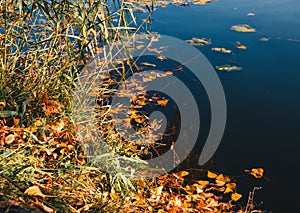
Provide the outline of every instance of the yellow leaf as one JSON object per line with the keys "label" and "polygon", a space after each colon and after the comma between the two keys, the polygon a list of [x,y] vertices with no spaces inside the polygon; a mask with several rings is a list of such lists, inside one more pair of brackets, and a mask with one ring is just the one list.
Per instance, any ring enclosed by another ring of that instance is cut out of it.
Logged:
{"label": "yellow leaf", "polygon": [[163,186],[158,186],[160,187],[153,188],[151,191],[151,193],[157,196],[160,196],[162,193]]}
{"label": "yellow leaf", "polygon": [[228,49],[220,47],[215,47],[211,49],[213,51],[225,53],[229,54],[233,52],[232,51]]}
{"label": "yellow leaf", "polygon": [[220,187],[225,185],[225,182],[223,181],[215,180],[216,182],[216,186],[219,186]]}
{"label": "yellow leaf", "polygon": [[264,169],[262,168],[254,168],[250,170],[245,170],[245,172],[249,173],[255,177],[256,178],[262,178],[263,177]]}
{"label": "yellow leaf", "polygon": [[235,47],[238,49],[244,49],[244,50],[248,48],[244,45],[239,45]]}
{"label": "yellow leaf", "polygon": [[39,196],[43,198],[44,198],[47,196],[43,194],[38,186],[33,186],[29,187],[29,188],[25,190],[24,194],[26,194],[32,196]]}
{"label": "yellow leaf", "polygon": [[228,193],[233,192],[233,190],[231,188],[227,187],[226,188],[224,192],[225,194]]}
{"label": "yellow leaf", "polygon": [[239,24],[241,25],[236,25],[231,27],[230,29],[235,31],[238,32],[256,32],[256,29],[253,28],[246,24]]}
{"label": "yellow leaf", "polygon": [[186,171],[182,171],[178,173],[180,174],[179,175],[182,177],[186,176],[190,173]]}
{"label": "yellow leaf", "polygon": [[143,62],[142,65],[152,67],[156,67],[156,65],[151,63],[145,62]]}
{"label": "yellow leaf", "polygon": [[236,184],[234,183],[228,183],[227,185],[226,183],[226,188],[224,192],[225,194],[228,193],[233,192],[236,188]]}
{"label": "yellow leaf", "polygon": [[222,176],[224,175],[222,174],[219,175],[215,178],[220,181],[226,182],[230,182],[230,178],[226,176]]}
{"label": "yellow leaf", "polygon": [[218,175],[209,171],[208,170],[207,177],[210,178],[216,178]]}
{"label": "yellow leaf", "polygon": [[233,193],[232,195],[231,193],[231,198],[234,202],[235,201],[239,200],[242,196],[242,195],[237,193]]}
{"label": "yellow leaf", "polygon": [[225,185],[227,186],[226,187],[231,189],[234,190],[236,189],[236,183],[229,183]]}
{"label": "yellow leaf", "polygon": [[201,181],[197,181],[203,188],[207,186],[209,183],[209,181],[205,181],[199,180]]}
{"label": "yellow leaf", "polygon": [[139,50],[140,49],[145,48],[145,46],[143,45],[137,45],[135,48]]}

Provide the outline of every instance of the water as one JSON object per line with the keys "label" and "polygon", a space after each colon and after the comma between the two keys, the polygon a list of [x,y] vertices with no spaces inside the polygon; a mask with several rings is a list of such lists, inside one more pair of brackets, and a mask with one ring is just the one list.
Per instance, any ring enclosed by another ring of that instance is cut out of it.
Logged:
{"label": "water", "polygon": [[[153,31],[172,36],[185,40],[195,37],[203,37],[210,38],[214,44],[208,46],[198,47],[214,66],[225,64],[232,64],[244,67],[242,71],[227,73],[216,71],[222,83],[226,97],[228,109],[228,116],[226,128],[221,144],[213,158],[215,162],[215,170],[229,175],[244,175],[243,170],[248,168],[259,167],[265,168],[265,176],[271,180],[257,180],[247,177],[236,178],[240,184],[239,191],[245,195],[256,185],[260,185],[264,188],[257,193],[255,198],[257,202],[263,201],[263,208],[279,213],[288,212],[300,212],[300,207],[297,203],[300,176],[299,167],[300,131],[299,127],[300,115],[300,42],[293,42],[287,39],[300,39],[300,2],[296,0],[281,1],[277,0],[221,0],[204,6],[193,6],[187,7],[169,6],[165,8],[159,8],[154,12]],[[257,29],[257,33],[239,33],[230,30],[231,25],[248,24]],[[234,49],[233,55],[227,55],[213,52],[209,49],[216,46]],[[234,48],[237,41],[247,46],[247,50],[238,50]],[[263,37],[271,38],[268,42],[259,41]],[[252,17],[246,16],[250,11],[256,14]]]}

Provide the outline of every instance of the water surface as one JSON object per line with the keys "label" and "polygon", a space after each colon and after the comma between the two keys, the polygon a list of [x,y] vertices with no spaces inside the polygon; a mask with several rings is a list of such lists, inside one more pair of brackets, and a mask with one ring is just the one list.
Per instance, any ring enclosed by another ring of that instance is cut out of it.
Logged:
{"label": "water surface", "polygon": [[[300,131],[300,43],[294,39],[300,40],[300,2],[296,0],[281,1],[277,0],[220,0],[203,6],[190,5],[190,7],[169,6],[165,8],[158,8],[154,13],[153,31],[172,36],[185,40],[195,37],[203,37],[210,38],[213,44],[209,46],[198,47],[214,66],[225,64],[232,64],[244,67],[242,71],[227,73],[216,71],[223,85],[226,97],[228,109],[228,119],[223,139],[213,159],[216,163],[215,170],[229,175],[244,175],[243,170],[248,168],[259,167],[265,168],[265,176],[271,180],[258,180],[246,177],[241,177],[237,179],[241,184],[239,188],[244,195],[256,185],[262,185],[263,189],[256,194],[256,202],[264,201],[263,208],[279,213],[288,212],[300,212],[300,207],[297,203],[297,198],[299,187],[298,181],[300,177],[299,167]],[[231,26],[238,24],[248,24],[257,29],[257,33],[240,33],[229,30]],[[228,55],[217,53],[210,51],[213,46],[218,46],[233,49],[235,53]],[[247,46],[247,50],[234,50],[237,41]],[[271,39],[265,42],[259,40],[263,37]],[[250,12],[254,12],[255,16],[246,16]]]}

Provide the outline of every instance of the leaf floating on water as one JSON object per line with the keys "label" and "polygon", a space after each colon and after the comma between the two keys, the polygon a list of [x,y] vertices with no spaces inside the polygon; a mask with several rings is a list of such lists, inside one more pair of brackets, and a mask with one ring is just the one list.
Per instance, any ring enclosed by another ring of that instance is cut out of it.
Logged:
{"label": "leaf floating on water", "polygon": [[146,47],[143,45],[138,45],[134,47],[139,50],[140,49],[142,49]]}
{"label": "leaf floating on water", "polygon": [[239,25],[235,25],[230,28],[232,30],[238,32],[256,32],[256,29],[253,28],[246,24],[241,24]]}
{"label": "leaf floating on water", "polygon": [[25,190],[24,194],[26,194],[32,196],[39,196],[43,198],[47,197],[45,196],[47,195],[43,194],[38,186],[33,186],[29,187],[29,188]]}
{"label": "leaf floating on water", "polygon": [[220,52],[228,54],[232,53],[232,51],[228,49],[217,47],[215,47],[211,49],[213,51]]}
{"label": "leaf floating on water", "polygon": [[162,106],[166,106],[169,100],[165,99],[161,99],[163,100],[157,100],[158,105]]}
{"label": "leaf floating on water", "polygon": [[158,54],[157,59],[161,60],[162,61],[168,59],[166,57],[160,54]]}
{"label": "leaf floating on water", "polygon": [[294,38],[290,38],[286,40],[289,40],[287,41],[295,42],[299,42],[300,40]]}
{"label": "leaf floating on water", "polygon": [[237,45],[236,48],[239,49],[243,49],[243,50],[247,49],[247,46],[243,45]]}
{"label": "leaf floating on water", "polygon": [[196,5],[205,5],[205,4],[213,2],[213,0],[192,0],[192,3]]}
{"label": "leaf floating on water", "polygon": [[190,40],[188,40],[186,41],[192,45],[197,46],[211,45],[209,44],[211,44],[211,40],[210,39],[202,38],[198,38],[194,37]]}
{"label": "leaf floating on water", "polygon": [[218,175],[212,172],[208,171],[207,176],[209,178],[216,178]]}
{"label": "leaf floating on water", "polygon": [[143,62],[142,65],[152,67],[156,67],[156,65],[151,63],[145,62]]}
{"label": "leaf floating on water", "polygon": [[254,168],[250,170],[243,170],[246,172],[252,175],[256,178],[262,178],[263,177],[264,169],[262,168]]}
{"label": "leaf floating on water", "polygon": [[220,66],[216,66],[216,69],[220,71],[225,71],[229,72],[234,71],[238,71],[242,70],[242,67],[227,65],[222,65]]}
{"label": "leaf floating on water", "polygon": [[264,38],[260,38],[260,41],[269,41],[270,39],[271,38],[262,37]]}
{"label": "leaf floating on water", "polygon": [[246,15],[249,16],[255,16],[255,13],[251,12],[250,12]]}
{"label": "leaf floating on water", "polygon": [[235,201],[239,200],[242,196],[242,195],[237,193],[233,193],[232,195],[231,193],[231,198],[234,202]]}

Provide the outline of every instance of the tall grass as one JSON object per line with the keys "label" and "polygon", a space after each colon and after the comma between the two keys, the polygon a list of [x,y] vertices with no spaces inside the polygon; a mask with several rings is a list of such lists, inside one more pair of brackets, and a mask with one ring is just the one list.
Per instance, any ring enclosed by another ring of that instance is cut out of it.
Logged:
{"label": "tall grass", "polygon": [[[118,42],[136,32],[150,18],[138,19],[133,11],[135,5],[119,0],[109,1],[101,0],[1,0],[0,13],[0,128],[1,135],[0,152],[0,200],[12,200],[17,201],[19,205],[35,206],[45,210],[44,204],[57,211],[68,212],[77,212],[83,208],[87,210],[91,208],[101,211],[117,211],[118,205],[114,205],[109,199],[116,200],[122,205],[122,201],[118,196],[111,198],[107,193],[112,191],[127,197],[136,186],[123,176],[113,176],[106,174],[96,167],[87,163],[84,151],[80,145],[76,143],[75,130],[70,119],[72,115],[72,97],[76,78],[89,60],[102,51],[103,45],[108,45]],[[32,185],[38,185],[47,196],[42,202],[25,195],[24,190]]]}

